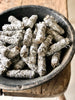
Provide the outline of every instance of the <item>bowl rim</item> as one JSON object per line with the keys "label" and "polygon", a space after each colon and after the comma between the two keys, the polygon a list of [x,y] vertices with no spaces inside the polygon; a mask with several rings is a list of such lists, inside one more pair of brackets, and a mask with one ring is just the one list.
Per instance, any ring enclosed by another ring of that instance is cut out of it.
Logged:
{"label": "bowl rim", "polygon": [[71,57],[70,54],[66,62],[60,65],[53,70],[48,74],[44,76],[40,77],[30,80],[29,81],[31,82],[27,83],[26,83],[22,85],[18,85],[6,84],[9,82],[6,82],[2,84],[0,79],[0,87],[1,89],[16,90],[21,90],[31,88],[42,84],[46,82],[51,79],[64,69],[69,63],[72,59],[75,51],[75,33],[73,28],[69,21],[68,21],[66,17],[63,16],[63,15],[56,11],[50,8],[44,7],[45,6],[33,5],[23,5],[25,6],[20,6],[9,9],[1,13],[0,12],[0,16],[4,14],[19,8],[34,7],[47,9],[52,11],[57,15],[61,17],[63,20],[64,18],[65,23],[66,22],[70,29],[73,34],[73,42],[72,47],[73,45],[71,52],[70,51]]}

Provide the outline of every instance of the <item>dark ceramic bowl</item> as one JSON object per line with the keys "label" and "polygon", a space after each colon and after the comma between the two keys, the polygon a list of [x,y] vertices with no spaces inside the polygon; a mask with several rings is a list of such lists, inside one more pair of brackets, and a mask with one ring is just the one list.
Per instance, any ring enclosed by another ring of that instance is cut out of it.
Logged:
{"label": "dark ceramic bowl", "polygon": [[22,6],[14,8],[11,9],[4,12],[0,14],[0,30],[2,26],[2,25],[9,22],[7,21],[9,20],[7,20],[10,15],[12,15],[18,18],[19,19],[20,19],[25,16],[26,16],[30,17],[31,15],[36,14],[39,16],[39,20],[41,21],[47,14],[54,16],[54,17],[57,21],[60,26],[64,29],[67,36],[67,37],[71,39],[72,43],[71,47],[67,50],[67,52],[64,57],[64,58],[59,66],[57,67],[48,74],[42,77],[40,77],[33,79],[28,80],[26,79],[11,79],[1,76],[0,77],[0,88],[5,89],[16,90],[20,90],[27,89],[32,87],[37,86],[51,79],[65,68],[70,62],[74,54],[75,46],[75,33],[73,28],[67,19],[63,16],[57,12],[49,8],[44,7],[40,6],[36,6],[30,5],[28,6]]}

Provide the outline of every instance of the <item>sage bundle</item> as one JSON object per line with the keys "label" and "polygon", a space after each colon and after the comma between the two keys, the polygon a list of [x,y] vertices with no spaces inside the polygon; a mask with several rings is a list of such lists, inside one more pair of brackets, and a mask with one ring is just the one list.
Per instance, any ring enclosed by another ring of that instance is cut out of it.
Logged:
{"label": "sage bundle", "polygon": [[31,70],[11,70],[9,71],[5,74],[9,77],[22,78],[34,78],[35,74],[35,72]]}
{"label": "sage bundle", "polygon": [[27,46],[30,46],[31,45],[32,37],[32,30],[29,28],[28,28],[25,33],[24,35],[23,44]]}
{"label": "sage bundle", "polygon": [[26,17],[25,17],[21,20],[23,20],[24,27],[26,27],[33,28],[33,27],[37,20],[38,16],[36,15],[32,15],[30,18]]}
{"label": "sage bundle", "polygon": [[23,69],[26,65],[23,61],[22,59],[20,60],[14,65],[14,69],[18,70]]}
{"label": "sage bundle", "polygon": [[64,48],[68,45],[69,45],[70,41],[68,38],[64,38],[66,39],[62,39],[56,43],[50,46],[49,51],[47,53],[48,57],[49,56],[53,54],[58,51],[59,51]]}
{"label": "sage bundle", "polygon": [[60,64],[59,61],[60,63],[60,58],[61,52],[60,51],[55,53],[54,54],[52,57],[51,61],[51,65],[54,69],[56,67]]}
{"label": "sage bundle", "polygon": [[47,15],[44,19],[44,21],[46,24],[46,25],[50,27],[54,30],[61,34],[64,34],[64,30],[59,26],[53,16],[51,16]]}
{"label": "sage bundle", "polygon": [[35,43],[38,44],[42,43],[44,41],[45,37],[46,26],[44,22],[38,22],[40,23],[36,24],[37,31],[36,34],[36,38],[34,40]]}

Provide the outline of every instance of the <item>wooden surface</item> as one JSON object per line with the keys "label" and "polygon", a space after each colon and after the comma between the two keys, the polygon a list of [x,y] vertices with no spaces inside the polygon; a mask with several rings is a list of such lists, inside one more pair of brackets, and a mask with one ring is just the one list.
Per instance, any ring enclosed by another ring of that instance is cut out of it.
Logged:
{"label": "wooden surface", "polygon": [[[70,65],[68,65],[61,73],[48,82],[43,84],[44,85],[37,86],[39,87],[34,87],[34,88],[21,91],[14,91],[2,90],[2,92],[6,95],[11,95],[22,96],[26,96],[41,97],[45,97],[52,96],[60,94],[65,91],[68,85],[70,78]],[[64,0],[63,1],[61,0],[0,0],[0,12],[2,12],[7,9],[18,6],[25,5],[40,5],[48,7],[54,9],[59,12],[63,14],[63,15],[67,17],[67,4],[66,2],[68,1]]]}
{"label": "wooden surface", "polygon": [[67,17],[67,3],[66,2],[68,1],[64,0],[63,1],[61,0],[0,0],[0,12],[4,12],[3,11],[13,7],[24,5],[39,5],[47,7],[54,9],[59,12],[63,14],[63,15]]}

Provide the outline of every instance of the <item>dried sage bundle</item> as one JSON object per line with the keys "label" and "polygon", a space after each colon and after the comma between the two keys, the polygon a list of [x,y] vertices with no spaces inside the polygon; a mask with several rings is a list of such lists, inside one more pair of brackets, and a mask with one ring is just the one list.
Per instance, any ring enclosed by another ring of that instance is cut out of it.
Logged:
{"label": "dried sage bundle", "polygon": [[5,74],[9,77],[22,78],[34,78],[35,76],[35,72],[31,70],[11,70],[9,71]]}
{"label": "dried sage bundle", "polygon": [[49,51],[47,53],[48,57],[49,56],[53,54],[58,51],[59,51],[64,48],[68,45],[69,45],[70,41],[69,38],[64,38],[66,39],[62,39],[56,43],[54,43],[54,44],[50,46]]}
{"label": "dried sage bundle", "polygon": [[64,30],[58,25],[54,18],[54,17],[47,15],[44,19],[44,23],[45,21],[46,25],[50,27],[54,30],[58,32],[60,33],[58,34],[64,34]]}
{"label": "dried sage bundle", "polygon": [[55,53],[54,54],[51,59],[51,66],[54,68],[58,66],[59,64],[61,52],[60,51]]}
{"label": "dried sage bundle", "polygon": [[34,43],[39,44],[43,42],[45,38],[45,36],[46,26],[44,22],[38,22],[40,23],[36,24],[36,30],[37,28],[36,37],[37,38],[33,39],[33,42],[36,42]]}
{"label": "dried sage bundle", "polygon": [[21,20],[23,20],[24,27],[26,27],[33,28],[33,27],[37,20],[38,16],[36,15],[32,15],[30,18],[26,17],[25,17]]}
{"label": "dried sage bundle", "polygon": [[14,69],[18,70],[23,69],[26,65],[22,59],[20,60],[14,65]]}

